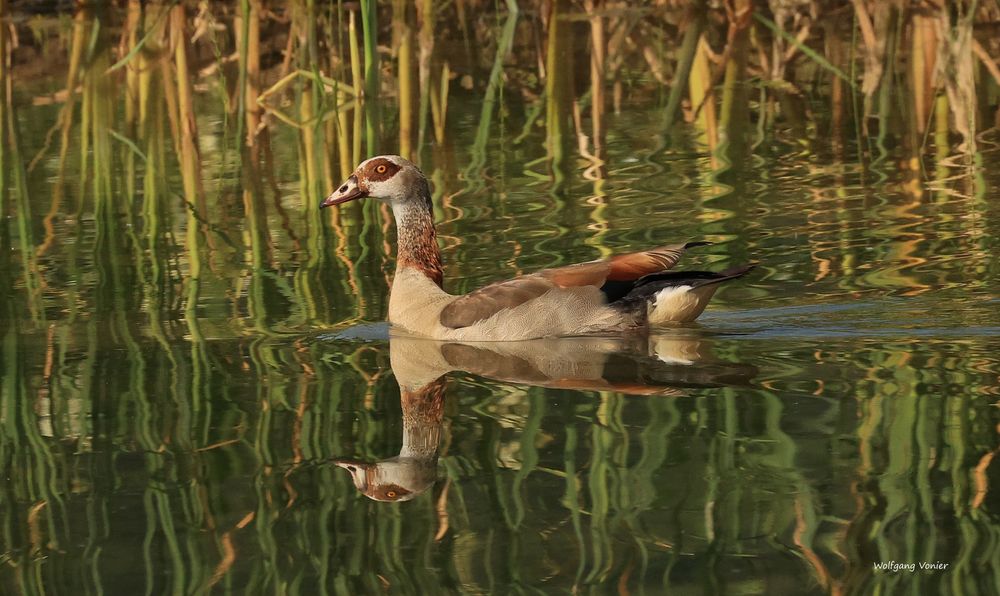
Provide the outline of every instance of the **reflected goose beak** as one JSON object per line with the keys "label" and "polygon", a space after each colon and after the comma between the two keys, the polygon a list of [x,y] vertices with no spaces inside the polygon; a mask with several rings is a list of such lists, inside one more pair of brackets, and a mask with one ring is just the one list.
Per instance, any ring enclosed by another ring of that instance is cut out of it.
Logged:
{"label": "reflected goose beak", "polygon": [[332,206],[363,198],[368,196],[368,192],[359,186],[357,177],[352,174],[344,184],[328,196],[320,205],[320,209]]}
{"label": "reflected goose beak", "polygon": [[367,463],[359,460],[345,458],[332,459],[332,463],[337,466],[352,472],[359,468],[364,468]]}
{"label": "reflected goose beak", "polygon": [[351,474],[352,480],[357,488],[362,491],[366,490],[368,485],[367,472],[368,464],[359,460],[349,459],[336,459],[332,462],[337,466],[346,470]]}

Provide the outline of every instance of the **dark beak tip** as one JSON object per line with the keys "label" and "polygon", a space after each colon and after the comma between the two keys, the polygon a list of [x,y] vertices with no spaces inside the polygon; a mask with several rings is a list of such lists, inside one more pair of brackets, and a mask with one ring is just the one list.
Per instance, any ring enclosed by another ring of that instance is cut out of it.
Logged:
{"label": "dark beak tip", "polygon": [[365,462],[359,460],[348,458],[338,458],[331,461],[333,464],[350,472],[356,469],[365,467]]}

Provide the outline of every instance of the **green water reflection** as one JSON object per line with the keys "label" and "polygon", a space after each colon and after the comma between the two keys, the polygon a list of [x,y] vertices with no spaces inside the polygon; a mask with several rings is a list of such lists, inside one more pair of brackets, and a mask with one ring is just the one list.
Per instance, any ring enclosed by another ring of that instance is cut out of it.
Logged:
{"label": "green water reflection", "polygon": [[[295,128],[272,116],[251,149],[239,149],[258,112],[226,112],[224,84],[203,76],[193,94],[197,141],[184,138],[182,104],[157,91],[128,106],[105,75],[116,60],[109,33],[81,28],[92,43],[73,101],[59,105],[33,99],[63,88],[64,71],[36,80],[3,71],[0,167],[4,225],[0,231],[0,584],[7,593],[467,593],[611,591],[658,593],[1000,593],[1000,440],[1000,214],[995,196],[1000,174],[996,132],[982,133],[973,171],[945,149],[913,170],[914,148],[904,142],[869,161],[849,135],[835,147],[790,125],[708,152],[697,121],[661,127],[668,96],[634,81],[604,118],[599,163],[573,151],[573,82],[553,75],[535,98],[504,90],[503,63],[469,66],[471,90],[453,83],[447,109],[447,138],[431,144],[437,117],[425,123],[427,141],[413,155],[433,182],[447,289],[455,293],[522,272],[688,238],[710,240],[686,265],[761,262],[755,275],[722,291],[697,325],[644,338],[554,341],[504,347],[444,345],[390,336],[383,325],[395,238],[389,212],[376,203],[352,204],[329,216],[315,208],[355,147],[396,150],[398,126],[363,120],[357,104],[314,127]],[[537,14],[517,21],[486,20],[501,46],[532,47]],[[304,121],[331,94],[306,78],[284,99]],[[368,478],[357,489],[348,470],[397,457],[382,486]],[[944,570],[880,571],[875,562],[947,562]],[[169,79],[148,50],[134,81]],[[571,53],[569,29],[549,31],[552,52]],[[66,36],[101,16],[61,20]],[[811,125],[839,134],[825,115]],[[383,115],[397,111],[391,98],[380,105]],[[349,139],[328,133],[353,125]],[[200,147],[195,164],[185,141]],[[168,22],[151,14],[149,28]]]}

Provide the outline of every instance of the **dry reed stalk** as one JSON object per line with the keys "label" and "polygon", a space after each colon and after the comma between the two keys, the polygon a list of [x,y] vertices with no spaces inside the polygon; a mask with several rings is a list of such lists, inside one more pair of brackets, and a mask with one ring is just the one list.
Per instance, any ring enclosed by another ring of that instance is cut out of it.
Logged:
{"label": "dry reed stalk", "polygon": [[[773,23],[776,30],[782,33],[774,36],[772,42],[772,58],[770,62],[770,74],[772,80],[780,81],[785,79],[785,71],[788,64],[809,34],[812,21],[818,9],[817,3],[807,1],[772,0],[768,2],[773,14]],[[798,31],[794,34],[785,28],[789,21],[792,31]],[[726,10],[735,12],[730,4],[726,4]],[[793,45],[786,47],[785,43],[790,41]],[[749,13],[745,13],[748,19]]]}
{"label": "dry reed stalk", "polygon": [[30,173],[48,150],[57,128],[61,132],[58,173],[53,188],[50,208],[43,220],[45,238],[35,251],[38,256],[42,255],[53,245],[55,238],[54,223],[62,202],[65,183],[65,171],[69,155],[70,139],[73,126],[77,83],[89,36],[90,27],[86,10],[80,9],[74,16],[72,37],[66,81],[66,99],[56,123],[48,132],[42,147],[28,165],[26,172]]}
{"label": "dry reed stalk", "polygon": [[89,11],[82,8],[76,11],[73,21],[73,31],[70,49],[70,54],[66,80],[65,100],[58,122],[48,132],[42,147],[29,163],[27,169],[30,174],[48,150],[53,136],[57,129],[61,130],[62,136],[61,156],[65,154],[68,150],[70,132],[72,128],[76,89],[80,74],[80,69],[89,40]]}
{"label": "dry reed stalk", "polygon": [[186,13],[184,5],[176,5],[171,8],[171,44],[173,48],[177,88],[178,127],[180,135],[180,158],[182,169],[182,178],[186,199],[194,205],[200,200],[201,194],[200,161],[196,116],[193,101],[193,91],[191,83],[187,52],[187,43],[184,36],[186,23]]}
{"label": "dry reed stalk", "polygon": [[[137,130],[139,91],[139,75],[136,59],[131,59],[125,66],[125,94],[124,98],[125,134],[127,139],[135,139]],[[126,17],[119,49],[119,55],[132,55],[137,49],[140,30],[142,26],[142,7],[139,0],[129,0],[126,11]],[[125,151],[125,166],[126,174],[125,179],[127,196],[134,197],[136,193],[136,161],[137,157],[134,151]]]}
{"label": "dry reed stalk", "polygon": [[718,143],[718,131],[714,93],[709,55],[710,49],[704,36],[699,42],[688,80],[690,99],[692,106],[702,106],[695,118],[696,125],[701,132],[701,140],[713,155]]}
{"label": "dry reed stalk", "polygon": [[[138,118],[139,84],[139,73],[137,61],[131,59],[125,66],[126,73],[125,92],[125,122],[127,134],[134,137]],[[128,0],[125,24],[123,54],[126,47],[130,54],[138,43],[143,11],[140,0]]]}
{"label": "dry reed stalk", "polygon": [[147,5],[145,10],[146,16],[144,25],[152,23],[151,30],[146,33],[151,39],[146,44],[144,50],[138,53],[136,57],[136,68],[138,76],[137,87],[138,114],[137,119],[137,134],[147,135],[146,127],[150,118],[150,111],[154,95],[152,83],[157,72],[156,66],[160,56],[164,51],[163,46],[165,27],[164,11],[169,10],[159,2],[152,2]]}
{"label": "dry reed stalk", "polygon": [[170,91],[174,90],[176,94],[176,129],[179,135],[178,154],[185,199],[188,204],[187,213],[187,244],[189,255],[190,294],[186,312],[190,330],[193,336],[198,335],[194,310],[196,305],[201,274],[202,261],[200,252],[201,238],[199,216],[203,219],[205,214],[204,197],[201,186],[200,162],[193,97],[187,53],[187,42],[185,38],[186,10],[182,3],[170,8],[170,39],[174,54],[174,64],[176,76],[176,88],[168,84],[168,105],[170,100]]}
{"label": "dry reed stalk", "polygon": [[[258,159],[259,151],[256,146],[256,139],[262,123],[262,108],[257,101],[261,91],[260,54],[260,22],[262,14],[261,0],[249,0],[240,4],[240,19],[246,19],[246,26],[234,27],[238,33],[237,45],[246,49],[240,53],[241,67],[245,74],[245,89],[237,91],[244,93],[244,97],[246,132],[246,146],[251,148],[251,159]],[[246,40],[239,39],[245,30]]]}
{"label": "dry reed stalk", "polygon": [[[967,13],[963,14],[962,7],[965,3],[959,3],[954,7],[943,5],[939,8],[935,21],[937,26],[938,48],[936,76],[944,85],[956,130],[962,135],[963,141],[957,148],[965,154],[968,161],[976,151],[976,117],[977,105],[975,71],[976,61],[973,50],[973,30],[975,1]],[[954,24],[952,24],[952,7],[957,10]]]}
{"label": "dry reed stalk", "polygon": [[973,51],[980,60],[997,85],[1000,86],[1000,68],[987,51],[977,40],[973,39],[972,43]]}
{"label": "dry reed stalk", "polygon": [[[626,16],[615,16],[606,19],[608,33],[605,53],[606,57],[605,72],[606,79],[612,81],[612,108],[616,115],[620,113],[623,88],[620,72],[623,65],[626,54],[624,47],[629,36],[632,20]],[[689,25],[686,30],[691,30]]]}
{"label": "dry reed stalk", "polygon": [[173,143],[173,149],[179,160],[182,156],[181,133],[181,128],[179,112],[178,92],[171,61],[163,60],[158,63],[160,67],[160,81],[163,87],[163,97],[165,101],[166,114]]}
{"label": "dry reed stalk", "polygon": [[911,58],[910,62],[912,93],[916,130],[920,135],[924,134],[930,121],[932,105],[934,98],[936,86],[935,76],[938,42],[934,18],[917,12],[911,18]]}
{"label": "dry reed stalk", "polygon": [[[164,94],[155,92],[156,77],[165,69],[157,67],[165,50],[163,46],[166,23],[165,15],[168,8],[157,2],[146,5],[146,23],[152,23],[148,32],[149,39],[144,48],[136,57],[136,69],[138,74],[136,138],[140,142],[145,141],[146,162],[143,174],[143,231],[149,256],[150,278],[153,284],[160,284],[162,263],[159,257],[159,241],[161,234],[161,201],[165,198],[166,136],[163,117],[165,105]],[[155,309],[150,309],[153,326],[157,331],[157,339],[164,345],[168,344],[158,320],[160,313]],[[159,292],[152,292],[156,297],[156,301],[160,299]]]}
{"label": "dry reed stalk", "polygon": [[862,83],[862,91],[864,95],[864,129],[867,135],[867,120],[872,111],[872,99],[875,92],[878,88],[885,70],[885,59],[888,36],[886,31],[890,27],[892,6],[889,2],[876,2],[869,8],[866,0],[852,0],[865,48],[864,60],[865,64]]}

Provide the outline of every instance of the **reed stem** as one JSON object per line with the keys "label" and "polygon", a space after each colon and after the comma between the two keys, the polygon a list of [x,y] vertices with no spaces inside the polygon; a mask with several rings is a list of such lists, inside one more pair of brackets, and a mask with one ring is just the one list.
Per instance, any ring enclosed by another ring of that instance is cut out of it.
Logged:
{"label": "reed stem", "polygon": [[362,27],[364,42],[364,67],[365,127],[366,150],[368,155],[375,155],[378,151],[378,144],[380,116],[379,101],[379,58],[377,50],[377,0],[360,0],[361,7]]}

